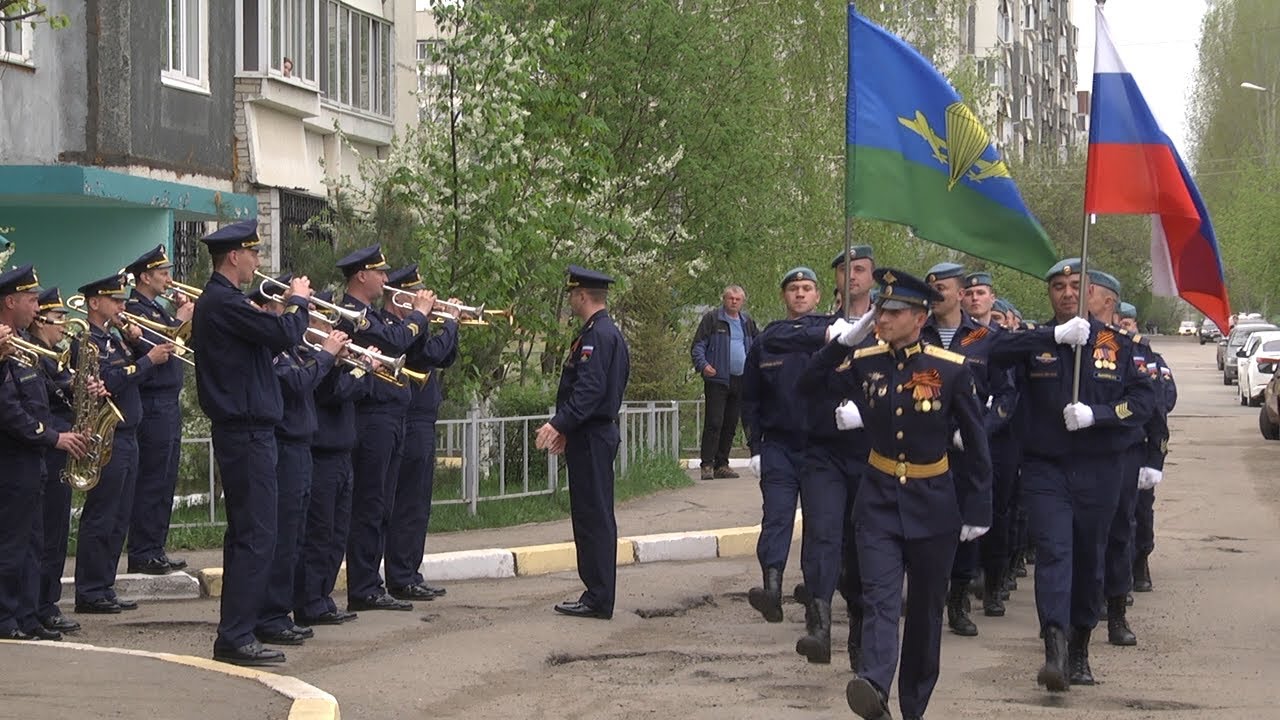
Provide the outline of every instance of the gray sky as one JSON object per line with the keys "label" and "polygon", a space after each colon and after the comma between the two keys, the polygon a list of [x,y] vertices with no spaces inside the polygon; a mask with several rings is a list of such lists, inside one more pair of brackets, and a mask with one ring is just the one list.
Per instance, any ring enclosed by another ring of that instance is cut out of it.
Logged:
{"label": "gray sky", "polygon": [[[1197,62],[1197,47],[1201,21],[1208,4],[1207,0],[1109,0],[1104,8],[1113,41],[1124,64],[1133,76],[1161,126],[1174,142],[1184,159],[1189,155],[1186,134],[1186,99],[1190,93]],[[1095,31],[1094,2],[1090,0],[1071,0],[1073,21],[1079,29],[1079,49],[1077,60],[1080,89],[1091,89]]]}

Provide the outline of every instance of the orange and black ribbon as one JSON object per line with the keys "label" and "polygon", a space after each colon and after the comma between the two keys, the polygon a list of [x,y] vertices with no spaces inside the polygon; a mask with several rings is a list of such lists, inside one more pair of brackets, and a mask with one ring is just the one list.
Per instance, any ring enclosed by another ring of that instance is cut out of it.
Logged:
{"label": "orange and black ribbon", "polygon": [[962,338],[960,343],[962,347],[967,346],[987,336],[989,332],[986,327],[979,327]]}
{"label": "orange and black ribbon", "polygon": [[1097,334],[1094,345],[1093,354],[1095,368],[1113,370],[1117,369],[1117,360],[1119,345],[1114,332],[1110,330],[1102,330]]}
{"label": "orange and black ribbon", "polygon": [[941,403],[936,401],[941,396],[942,380],[939,373],[935,368],[924,371],[913,372],[911,380],[904,384],[904,388],[911,388],[915,407],[919,411],[929,412],[933,410],[940,409]]}

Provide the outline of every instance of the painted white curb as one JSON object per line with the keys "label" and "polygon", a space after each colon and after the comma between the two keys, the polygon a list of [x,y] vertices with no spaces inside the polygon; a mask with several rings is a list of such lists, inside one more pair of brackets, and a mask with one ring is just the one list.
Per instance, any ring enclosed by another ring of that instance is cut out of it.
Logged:
{"label": "painted white curb", "polygon": [[[166,575],[122,574],[117,575],[114,589],[118,596],[131,600],[180,600],[199,599],[202,595],[199,581],[193,576],[185,572],[177,572]],[[63,577],[62,582],[62,595],[58,605],[73,605],[75,598],[74,577]]]}
{"label": "painted white curb", "polygon": [[681,532],[632,537],[628,538],[634,543],[637,562],[642,563],[650,562],[713,559],[718,556],[718,540],[714,534],[707,532]]}
{"label": "painted white curb", "polygon": [[500,549],[487,549],[450,552],[433,554],[425,556],[419,570],[422,574],[433,581],[505,578],[516,577],[514,557],[510,550]]}

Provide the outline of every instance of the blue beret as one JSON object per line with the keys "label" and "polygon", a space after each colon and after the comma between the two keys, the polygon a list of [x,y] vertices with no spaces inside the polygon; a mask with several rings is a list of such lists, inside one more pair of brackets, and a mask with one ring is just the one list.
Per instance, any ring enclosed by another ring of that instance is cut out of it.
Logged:
{"label": "blue beret", "polygon": [[380,245],[373,245],[355,251],[336,262],[336,266],[343,271],[345,277],[350,277],[361,271],[368,270],[388,270],[390,267],[380,249]]}
{"label": "blue beret", "polygon": [[[268,285],[267,291],[272,295],[276,297],[283,293],[283,289],[275,286],[274,284],[263,281],[254,292],[249,295],[249,299],[260,306],[265,305],[269,300],[262,290],[262,285]],[[288,285],[292,281],[293,277],[292,273],[287,272],[275,277],[276,281],[284,285]]]}
{"label": "blue beret", "polygon": [[1110,290],[1118,295],[1121,295],[1121,285],[1119,280],[1110,274],[1097,270],[1088,270],[1089,282]]}
{"label": "blue beret", "polygon": [[[849,248],[851,260],[864,259],[869,259],[874,261],[873,248],[869,245],[854,245]],[[836,255],[831,264],[833,269],[838,267],[845,263],[846,252],[843,250]]]}
{"label": "blue beret", "polygon": [[1011,313],[1012,307],[1007,301],[1002,298],[997,298],[993,304],[992,310],[1007,314]]}
{"label": "blue beret", "polygon": [[405,267],[390,271],[387,276],[386,285],[391,288],[404,289],[423,289],[424,285],[423,281],[419,273],[419,267],[416,262]]}
{"label": "blue beret", "polygon": [[810,280],[817,284],[817,278],[815,273],[811,268],[800,266],[791,269],[783,276],[780,285],[781,288],[785,289],[789,283],[804,280]]}
{"label": "blue beret", "polygon": [[910,307],[928,308],[931,303],[941,301],[943,297],[927,283],[905,272],[888,268],[883,268],[875,271],[872,275],[881,287],[876,302],[877,306],[886,309],[902,309]]}
{"label": "blue beret", "polygon": [[120,300],[129,300],[129,290],[126,276],[122,273],[108,276],[82,286],[77,290],[87,299],[93,297],[108,297]]}
{"label": "blue beret", "polygon": [[28,263],[0,274],[0,296],[6,296],[11,294],[32,292],[39,293],[43,290],[39,285],[39,281],[33,266]]}
{"label": "blue beret", "polygon": [[249,249],[257,247],[260,243],[258,235],[258,223],[257,218],[233,223],[225,226],[200,239],[206,244],[211,254],[219,254],[238,249]]}
{"label": "blue beret", "polygon": [[568,265],[566,272],[567,276],[565,290],[571,290],[576,288],[593,289],[607,289],[615,280],[611,276],[576,265]]}
{"label": "blue beret", "polygon": [[59,288],[55,286],[44,290],[38,295],[39,312],[58,311],[64,311],[67,309],[64,304],[60,295]]}
{"label": "blue beret", "polygon": [[983,285],[990,287],[994,287],[993,279],[990,273],[985,271],[978,271],[965,276],[964,287],[973,287]]}
{"label": "blue beret", "polygon": [[1080,272],[1081,262],[1079,258],[1068,258],[1060,261],[1051,267],[1047,272],[1045,276],[1045,281],[1051,281],[1055,276],[1062,275],[1069,277]]}
{"label": "blue beret", "polygon": [[125,267],[125,271],[136,276],[145,271],[170,268],[174,266],[167,257],[164,245],[157,245],[155,248],[145,253]]}
{"label": "blue beret", "polygon": [[944,262],[933,266],[928,272],[925,279],[928,283],[932,283],[941,280],[952,278],[962,278],[965,274],[965,266],[955,263]]}
{"label": "blue beret", "polygon": [[1118,307],[1118,311],[1121,318],[1136,319],[1136,308],[1133,304],[1126,302],[1121,302]]}

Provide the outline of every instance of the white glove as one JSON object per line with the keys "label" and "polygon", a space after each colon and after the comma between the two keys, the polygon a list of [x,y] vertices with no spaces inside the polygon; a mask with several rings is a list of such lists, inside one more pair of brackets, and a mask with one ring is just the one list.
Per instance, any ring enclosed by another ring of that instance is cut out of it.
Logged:
{"label": "white glove", "polygon": [[1148,490],[1152,489],[1162,481],[1162,471],[1147,467],[1142,467],[1139,473],[1137,486],[1139,490]]}
{"label": "white glove", "polygon": [[1063,415],[1066,428],[1070,431],[1075,431],[1091,427],[1094,423],[1094,414],[1090,406],[1078,402],[1064,406]]}
{"label": "white glove", "polygon": [[963,451],[964,449],[964,445],[962,437],[959,430],[956,430],[953,435],[952,440],[952,445],[957,449]]}
{"label": "white glove", "polygon": [[760,475],[761,456],[757,454],[752,456],[749,461],[749,467],[758,477]]}
{"label": "white glove", "polygon": [[835,421],[836,425],[839,430],[854,430],[864,427],[863,420],[859,410],[854,402],[850,401],[845,401],[836,408],[835,413]]}
{"label": "white glove", "polygon": [[988,532],[991,527],[981,527],[966,525],[962,525],[960,532],[960,542],[970,542],[976,540]]}
{"label": "white glove", "polygon": [[1067,345],[1082,346],[1087,344],[1090,332],[1090,324],[1086,319],[1074,317],[1069,320],[1055,327],[1054,331],[1055,343]]}
{"label": "white glove", "polygon": [[835,320],[826,330],[826,341],[829,342],[834,338],[839,337],[853,327],[853,323],[848,322],[845,318],[841,317]]}
{"label": "white glove", "polygon": [[875,312],[874,307],[851,324],[849,328],[835,337],[839,343],[847,347],[854,347],[867,338],[873,330],[875,321]]}

